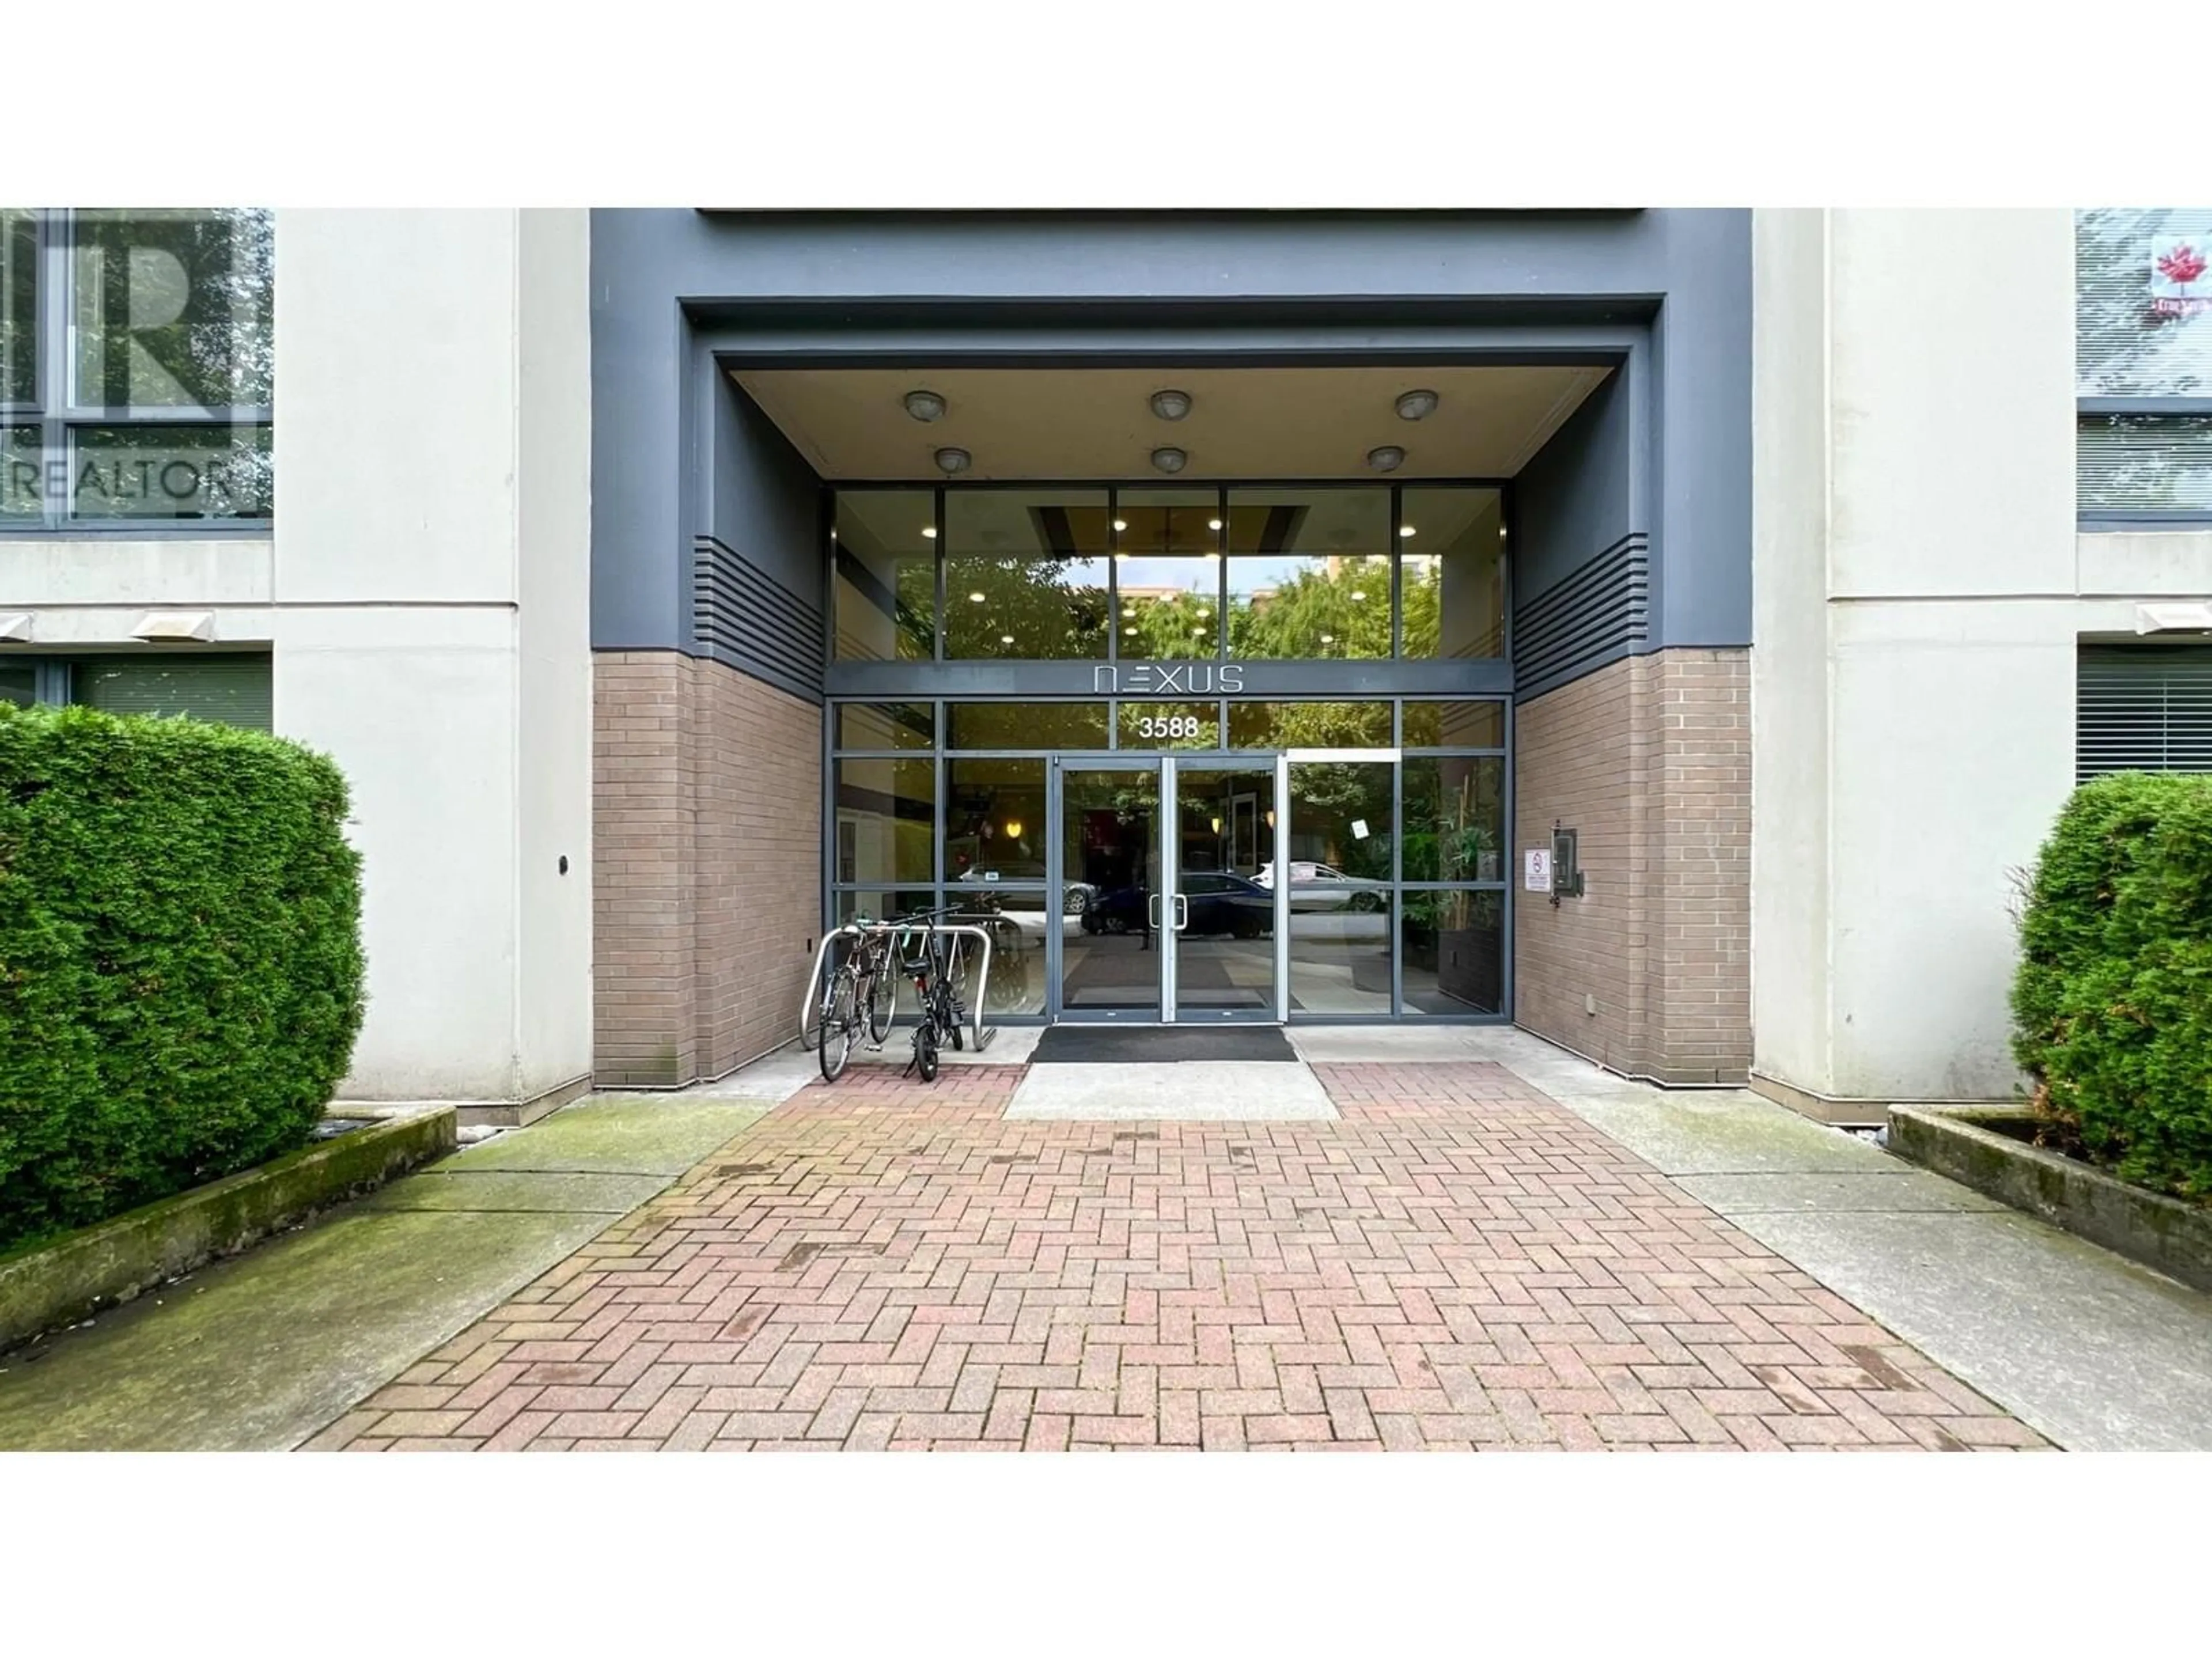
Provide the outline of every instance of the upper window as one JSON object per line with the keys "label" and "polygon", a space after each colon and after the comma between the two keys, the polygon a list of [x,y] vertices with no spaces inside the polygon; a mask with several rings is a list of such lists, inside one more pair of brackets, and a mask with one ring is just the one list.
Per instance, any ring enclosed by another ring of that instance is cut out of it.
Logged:
{"label": "upper window", "polygon": [[273,399],[273,216],[266,209],[52,210],[0,209],[0,526],[26,529],[270,520],[274,505],[270,416]]}
{"label": "upper window", "polygon": [[2212,520],[2212,208],[2194,209],[2098,209],[2076,214],[2077,506],[2085,520]]}

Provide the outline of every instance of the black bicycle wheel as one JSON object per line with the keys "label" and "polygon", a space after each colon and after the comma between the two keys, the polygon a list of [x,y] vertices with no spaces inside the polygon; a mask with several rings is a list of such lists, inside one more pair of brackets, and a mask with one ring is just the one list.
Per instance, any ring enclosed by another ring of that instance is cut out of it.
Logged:
{"label": "black bicycle wheel", "polygon": [[835,1081],[847,1064],[858,1032],[859,1023],[855,1006],[855,975],[848,968],[842,968],[832,981],[823,1010],[818,1057],[824,1081]]}
{"label": "black bicycle wheel", "polygon": [[894,1018],[897,982],[888,971],[881,971],[871,975],[866,1011],[868,1032],[872,1043],[879,1047],[889,1033]]}
{"label": "black bicycle wheel", "polygon": [[962,1024],[956,1011],[952,997],[948,990],[941,994],[939,1011],[940,1023],[950,1038],[951,1047],[956,1051],[963,1050],[964,1045]]}
{"label": "black bicycle wheel", "polygon": [[939,1072],[939,1053],[933,1024],[926,1018],[917,1028],[915,1037],[915,1065],[921,1079],[926,1082],[933,1081]]}

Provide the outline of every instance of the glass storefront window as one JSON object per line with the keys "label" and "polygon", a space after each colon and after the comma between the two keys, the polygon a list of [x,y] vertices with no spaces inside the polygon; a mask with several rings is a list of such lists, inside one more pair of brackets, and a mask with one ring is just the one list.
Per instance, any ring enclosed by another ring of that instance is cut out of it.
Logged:
{"label": "glass storefront window", "polygon": [[933,880],[933,837],[936,818],[934,763],[930,760],[846,758],[835,762],[834,792],[839,880],[862,883],[890,884]]}
{"label": "glass storefront window", "polygon": [[1218,492],[1212,489],[1121,489],[1115,498],[1115,540],[1119,609],[1114,622],[1121,658],[1131,660],[1212,659],[1218,655],[1222,629],[1219,559],[1223,534]]}
{"label": "glass storefront window", "polygon": [[835,744],[840,750],[927,750],[934,745],[933,706],[925,703],[869,704],[848,703],[837,707]]}
{"label": "glass storefront window", "polygon": [[1389,763],[1295,762],[1290,766],[1291,816],[1284,856],[1290,860],[1293,909],[1364,909],[1373,908],[1391,879],[1394,767]]}
{"label": "glass storefront window", "polygon": [[841,927],[863,917],[871,921],[880,921],[937,908],[936,894],[930,889],[850,890],[836,894],[832,911],[835,926]]}
{"label": "glass storefront window", "polygon": [[1403,806],[1406,823],[1401,878],[1407,882],[1498,881],[1504,879],[1504,760],[1499,757],[1408,757],[1403,763]]}
{"label": "glass storefront window", "polygon": [[1401,500],[1401,582],[1404,656],[1412,659],[1496,659],[1503,656],[1506,565],[1502,492],[1495,489],[1458,487],[1407,487]]}
{"label": "glass storefront window", "polygon": [[1504,894],[1497,890],[1410,890],[1400,896],[1398,931],[1402,960],[1403,1014],[1407,1017],[1493,1014],[1503,1012],[1504,946]]}
{"label": "glass storefront window", "polygon": [[2142,209],[2110,208],[2080,211],[2075,217],[2077,392],[2081,397],[2212,397],[2212,207]]}
{"label": "glass storefront window", "polygon": [[1049,492],[984,489],[947,492],[945,509],[945,656],[951,659],[1103,659],[1107,654],[1109,611],[1107,558],[1111,550],[1107,491]]}
{"label": "glass storefront window", "polygon": [[963,750],[1105,749],[1108,745],[1107,704],[1101,702],[969,702],[947,705],[947,748]]}
{"label": "glass storefront window", "polygon": [[173,521],[269,518],[273,511],[270,427],[143,424],[124,427],[79,427],[71,430],[70,515],[76,520]]}
{"label": "glass storefront window", "polygon": [[0,209],[0,406],[33,406],[38,403],[37,352],[39,243],[37,216],[28,209]]}
{"label": "glass storefront window", "polygon": [[957,757],[948,760],[944,819],[946,881],[1006,886],[1046,881],[1047,813],[1045,760]]}
{"label": "glass storefront window", "polygon": [[1222,747],[1219,706],[1213,702],[1123,702],[1119,705],[1118,725],[1119,746],[1126,750],[1215,750]]}
{"label": "glass storefront window", "polygon": [[836,499],[833,538],[833,602],[834,655],[836,661],[929,660],[935,653],[935,497],[932,490],[841,490]]}
{"label": "glass storefront window", "polygon": [[1228,495],[1230,654],[1248,659],[1386,659],[1392,654],[1390,495],[1387,488],[1318,490],[1231,489]]}
{"label": "glass storefront window", "polygon": [[260,210],[80,210],[70,216],[73,277],[73,389],[77,405],[108,410],[255,408],[270,404],[273,387],[273,215]]}
{"label": "glass storefront window", "polygon": [[1401,742],[1405,748],[1504,748],[1505,724],[1503,702],[1496,699],[1443,702],[1407,702],[1403,706]]}
{"label": "glass storefront window", "polygon": [[1358,747],[1388,748],[1392,745],[1392,709],[1389,702],[1231,702],[1229,705],[1230,748],[1237,749],[1330,748]]}
{"label": "glass storefront window", "polygon": [[42,431],[38,426],[11,426],[0,428],[0,520],[42,518],[44,511],[44,495],[41,484],[42,459]]}
{"label": "glass storefront window", "polygon": [[[957,907],[944,919],[949,923],[984,927],[991,937],[991,956],[984,1000],[984,1017],[1040,1014],[1046,1010],[1046,942],[1049,929],[1064,924],[1070,913],[1065,905],[1056,914],[1042,888],[1020,890],[981,889],[968,885],[946,888],[945,904]],[[969,940],[969,982],[973,984],[980,959]]]}

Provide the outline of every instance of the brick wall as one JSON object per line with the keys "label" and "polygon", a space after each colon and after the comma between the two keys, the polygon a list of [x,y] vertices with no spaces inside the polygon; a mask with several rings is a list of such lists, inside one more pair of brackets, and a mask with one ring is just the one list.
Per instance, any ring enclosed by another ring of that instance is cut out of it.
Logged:
{"label": "brick wall", "polygon": [[1557,905],[1516,886],[1515,1006],[1517,1023],[1629,1074],[1680,1084],[1742,1081],[1749,1065],[1749,674],[1747,652],[1677,649],[1622,660],[1518,707],[1515,741],[1516,848],[1547,846],[1554,821],[1577,830],[1587,895]]}
{"label": "brick wall", "polygon": [[667,1085],[719,1076],[788,1038],[820,929],[821,709],[718,663],[670,652],[621,652],[594,655],[594,1073],[601,1085]]}

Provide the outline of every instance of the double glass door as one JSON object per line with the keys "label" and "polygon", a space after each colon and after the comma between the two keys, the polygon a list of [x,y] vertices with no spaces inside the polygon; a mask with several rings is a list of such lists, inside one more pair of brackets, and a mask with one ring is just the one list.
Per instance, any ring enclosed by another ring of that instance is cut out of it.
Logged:
{"label": "double glass door", "polygon": [[1085,757],[1054,765],[1052,795],[1060,887],[1071,898],[1051,961],[1054,1010],[1061,1018],[1135,1024],[1279,1020],[1279,957],[1273,874],[1278,766],[1273,759],[1172,757],[1142,760]]}

